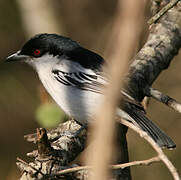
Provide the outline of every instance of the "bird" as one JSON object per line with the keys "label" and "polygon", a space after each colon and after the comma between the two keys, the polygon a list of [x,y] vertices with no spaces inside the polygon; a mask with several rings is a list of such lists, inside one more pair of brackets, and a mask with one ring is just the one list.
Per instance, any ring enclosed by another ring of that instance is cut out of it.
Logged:
{"label": "bird", "polygon": [[[15,61],[24,62],[30,65],[38,74],[40,80],[47,91],[54,100],[67,115],[74,118],[78,122],[83,125],[91,123],[96,112],[104,98],[103,89],[109,84],[108,75],[104,71],[104,66],[106,66],[105,60],[98,54],[83,47],[78,43],[67,37],[56,34],[41,33],[43,34],[38,34],[29,39],[22,47],[22,48],[15,53],[7,57],[5,61],[11,62]],[[123,96],[120,106],[117,107],[116,112],[117,116],[129,121],[134,125],[138,127],[148,134],[161,148],[166,148],[171,149],[176,147],[176,145],[171,138],[154,123],[146,117],[144,109],[139,101],[138,103],[128,92],[122,90],[121,92]]]}

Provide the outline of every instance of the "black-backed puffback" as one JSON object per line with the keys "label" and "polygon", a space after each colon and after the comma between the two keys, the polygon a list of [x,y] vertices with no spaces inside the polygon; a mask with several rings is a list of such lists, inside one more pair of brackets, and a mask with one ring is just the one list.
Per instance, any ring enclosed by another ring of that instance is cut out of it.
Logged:
{"label": "black-backed puffback", "polygon": [[[7,58],[8,61],[24,61],[33,67],[36,71],[43,85],[55,101],[62,109],[67,114],[82,124],[86,124],[92,121],[97,110],[104,99],[103,89],[109,84],[108,76],[109,77],[108,71],[106,75],[102,71],[104,63],[104,59],[97,54],[87,49],[82,47],[76,42],[69,38],[54,34],[40,34],[35,36],[25,43],[22,49]],[[165,134],[162,130],[145,116],[142,105],[138,102],[126,92],[122,91],[123,98],[122,101],[122,106],[117,107],[116,111],[116,115],[130,122],[144,131],[161,147],[173,148],[176,146],[172,139]],[[102,128],[110,128],[106,126]]]}

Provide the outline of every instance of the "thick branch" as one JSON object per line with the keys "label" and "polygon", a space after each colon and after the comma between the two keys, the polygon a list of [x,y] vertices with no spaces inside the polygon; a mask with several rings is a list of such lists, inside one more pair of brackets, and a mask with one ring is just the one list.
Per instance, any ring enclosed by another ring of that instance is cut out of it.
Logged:
{"label": "thick branch", "polygon": [[160,22],[152,26],[147,42],[137,55],[134,60],[130,68],[130,71],[128,83],[128,90],[135,99],[141,101],[147,93],[149,88],[161,72],[168,67],[173,58],[178,52],[181,46],[181,1],[176,6],[168,11],[160,20]]}
{"label": "thick branch", "polygon": [[35,134],[29,135],[25,137],[27,140],[32,142],[36,142],[38,146],[38,151],[33,151],[32,153],[28,153],[28,156],[35,158],[35,161],[29,164],[25,163],[21,161],[17,163],[17,164],[20,169],[20,170],[24,172],[23,176],[20,178],[22,179],[26,177],[26,179],[40,179],[43,177],[45,177],[50,174],[56,172],[65,168],[71,161],[75,159],[80,152],[85,148],[86,132],[87,131],[82,131],[74,137],[75,132],[81,128],[81,126],[73,120],[70,120],[63,124],[60,124],[57,128],[49,132],[48,133],[48,138],[44,129],[41,129],[37,130],[37,138]]}

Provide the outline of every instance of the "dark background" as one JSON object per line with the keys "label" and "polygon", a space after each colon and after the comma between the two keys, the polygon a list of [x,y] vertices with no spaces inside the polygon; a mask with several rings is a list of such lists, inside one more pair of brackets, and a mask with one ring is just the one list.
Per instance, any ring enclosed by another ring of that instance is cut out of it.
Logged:
{"label": "dark background", "polygon": [[[28,65],[13,63],[3,63],[6,57],[19,49],[30,36],[23,19],[24,15],[19,5],[20,0],[16,1],[5,0],[7,1],[0,1],[0,179],[11,180],[17,179],[21,174],[16,167],[16,156],[25,159],[25,154],[35,148],[35,146],[23,140],[23,135],[30,133],[35,132],[36,127],[40,127],[36,119],[37,108],[43,103],[41,99],[40,90],[40,82],[36,74]],[[55,18],[56,26],[55,32],[68,36],[77,41],[82,45],[102,55],[103,56],[109,34],[116,5],[116,0],[89,0],[85,1],[81,0],[55,0],[46,2],[50,3]],[[164,105],[151,99],[148,109],[148,117],[158,124],[177,144],[177,148],[172,151],[166,150],[164,151],[179,171],[181,170],[181,143],[180,139],[181,123],[181,115],[175,112]],[[181,62],[178,55],[170,66],[168,70],[164,71],[154,83],[152,87],[156,88],[181,102],[181,77],[180,72]],[[130,130],[128,133],[128,140],[130,160],[140,160],[148,158],[156,154],[147,143],[136,134]],[[150,180],[154,178],[167,180],[171,179],[170,174],[163,163],[158,163],[150,166],[136,167],[132,168],[133,179],[143,179]],[[37,5],[37,9],[41,9],[40,4],[36,0],[31,0]],[[44,29],[39,32],[47,32],[50,30]],[[48,23],[51,27],[51,21],[47,20]]]}

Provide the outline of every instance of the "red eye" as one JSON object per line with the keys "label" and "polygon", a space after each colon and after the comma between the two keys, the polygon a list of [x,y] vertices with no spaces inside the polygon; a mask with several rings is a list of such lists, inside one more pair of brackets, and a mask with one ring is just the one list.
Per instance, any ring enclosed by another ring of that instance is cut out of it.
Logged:
{"label": "red eye", "polygon": [[34,52],[34,55],[37,56],[40,54],[40,50],[36,49]]}

